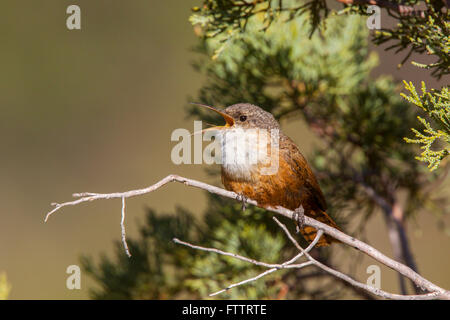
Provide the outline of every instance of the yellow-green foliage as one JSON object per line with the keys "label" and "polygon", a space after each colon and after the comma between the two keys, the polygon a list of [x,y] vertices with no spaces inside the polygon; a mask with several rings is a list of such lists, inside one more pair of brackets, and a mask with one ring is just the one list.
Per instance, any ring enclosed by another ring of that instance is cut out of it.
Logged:
{"label": "yellow-green foliage", "polygon": [[[433,90],[428,93],[424,82],[422,82],[422,94],[420,97],[411,81],[408,83],[404,81],[406,90],[409,91],[410,95],[401,94],[401,96],[427,113],[430,118],[439,126],[439,129],[433,129],[430,122],[420,116],[417,117],[425,128],[421,131],[413,128],[411,130],[415,133],[416,139],[405,138],[406,142],[421,144],[423,151],[420,156],[416,157],[419,161],[427,162],[430,169],[435,170],[443,159],[450,153],[448,146],[450,142],[450,96],[448,87],[444,87],[441,91]],[[439,144],[445,144],[437,150],[430,149],[434,143]]]}
{"label": "yellow-green foliage", "polygon": [[[211,55],[214,60],[225,51],[233,40],[242,38],[242,34],[247,34],[253,18],[258,18],[260,22],[259,31],[267,31],[274,27],[280,30],[280,25],[304,15],[307,19],[309,25],[302,26],[308,30],[309,38],[317,30],[322,33],[334,29],[329,23],[333,15],[368,15],[367,6],[356,3],[345,4],[339,9],[328,7],[326,0],[258,0],[254,1],[236,0],[204,0],[203,5],[193,8],[194,13],[190,18],[191,23],[201,27],[203,37],[209,39],[213,38],[220,41]],[[403,15],[390,11],[386,12],[398,22],[394,26],[375,31],[371,39],[376,45],[390,44],[385,50],[395,50],[395,53],[407,52],[399,66],[407,61],[413,53],[432,55],[435,59],[434,63],[426,64],[413,61],[413,65],[430,71],[432,76],[439,79],[449,74],[450,70],[450,10],[444,10],[445,1],[423,0],[426,15]],[[405,139],[409,142],[422,144],[423,153],[417,159],[428,163],[431,170],[437,169],[442,159],[449,153],[448,147],[435,151],[430,149],[431,145],[437,141],[448,142],[448,128],[433,128],[432,124],[423,118],[418,119],[426,128],[422,131],[413,129],[417,139]],[[442,117],[448,116],[448,99],[445,100],[445,90],[448,95],[448,89],[443,89],[441,93],[435,91],[423,95],[424,99],[436,98],[447,104],[447,112],[442,106],[441,120],[433,119],[438,123],[443,122]],[[392,4],[408,5],[413,6],[417,4],[417,0],[390,0]],[[424,109],[427,113],[434,112],[439,106],[433,107],[433,103],[430,99],[430,110]],[[415,102],[422,103],[420,98],[412,98]]]}
{"label": "yellow-green foliage", "polygon": [[[446,91],[400,97],[395,82],[387,77],[369,77],[377,62],[376,56],[371,54],[368,47],[369,32],[365,24],[366,18],[355,15],[333,15],[325,1],[275,0],[205,0],[200,2],[190,19],[201,38],[196,51],[202,55],[193,66],[206,77],[205,84],[192,100],[220,107],[239,102],[251,102],[269,111],[281,121],[301,118],[321,140],[307,156],[319,179],[329,206],[328,212],[346,232],[361,236],[371,215],[379,213],[379,207],[365,190],[369,188],[388,203],[400,196],[405,202],[404,212],[407,219],[428,207],[437,208],[434,212],[443,213],[444,204],[438,207],[427,191],[440,170],[430,174],[422,164],[414,159],[416,147],[402,140],[417,123],[418,108],[408,104],[407,100],[430,110],[445,101]],[[84,258],[82,262],[85,271],[101,285],[90,294],[95,299],[128,299],[207,298],[210,293],[260,274],[265,268],[211,252],[204,252],[174,244],[173,237],[201,246],[219,249],[269,263],[280,263],[289,259],[297,252],[273,221],[271,213],[253,206],[242,212],[241,204],[209,194],[206,213],[194,220],[194,215],[179,207],[174,214],[160,214],[150,210],[137,238],[127,240],[134,258],[128,259],[118,241],[116,259],[101,256],[98,265],[92,258]],[[300,270],[282,270],[214,297],[218,299],[334,299],[343,297],[343,290],[350,291],[337,280],[310,269]],[[191,106],[190,115],[209,123],[220,121],[214,114]],[[317,251],[321,262],[334,266],[334,248]],[[297,141],[301,147],[309,141],[298,130]],[[443,72],[446,59],[443,55],[442,64],[434,68]],[[403,29],[395,33],[399,40],[404,40]],[[358,259],[352,259],[356,270]],[[388,35],[384,40],[396,40]],[[409,47],[411,41],[400,44]],[[353,229],[356,220],[361,222]],[[288,224],[294,233],[293,223]]]}

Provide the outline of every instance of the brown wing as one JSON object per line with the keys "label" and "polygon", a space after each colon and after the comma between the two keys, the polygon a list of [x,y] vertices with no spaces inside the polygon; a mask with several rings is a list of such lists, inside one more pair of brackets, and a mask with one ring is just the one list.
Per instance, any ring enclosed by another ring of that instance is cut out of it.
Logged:
{"label": "brown wing", "polygon": [[[273,175],[261,175],[256,171],[255,176],[249,181],[238,179],[229,175],[222,169],[222,181],[226,189],[242,194],[249,198],[257,201],[260,206],[275,206],[279,205],[291,210],[295,210],[301,206],[303,206],[306,215],[314,218],[330,226],[337,227],[333,220],[326,213],[326,204],[325,199],[318,183],[314,175],[307,162],[293,142],[284,134],[280,133],[279,160],[279,167],[277,173]],[[311,241],[315,238],[317,231],[314,227],[305,226],[301,231],[306,240]],[[333,240],[331,237],[324,235],[316,246],[322,246],[329,245]]]}
{"label": "brown wing", "polygon": [[280,138],[280,148],[281,152],[280,157],[288,164],[295,175],[297,176],[296,185],[291,187],[297,187],[299,192],[305,193],[305,196],[301,198],[308,203],[302,204],[303,206],[308,205],[313,209],[317,208],[323,211],[327,211],[327,206],[326,201],[319,185],[309,165],[294,143],[287,136],[283,135]]}
{"label": "brown wing", "polygon": [[[296,178],[291,180],[290,189],[294,188],[299,195],[299,202],[295,207],[303,206],[306,215],[335,228],[338,228],[336,224],[326,212],[327,206],[324,196],[314,175],[306,160],[292,141],[285,135],[280,138],[280,146],[282,161],[286,163]],[[306,225],[301,231],[304,238],[309,242],[315,239],[317,232],[315,228]],[[316,245],[319,246],[327,246],[336,241],[335,239],[325,234]]]}

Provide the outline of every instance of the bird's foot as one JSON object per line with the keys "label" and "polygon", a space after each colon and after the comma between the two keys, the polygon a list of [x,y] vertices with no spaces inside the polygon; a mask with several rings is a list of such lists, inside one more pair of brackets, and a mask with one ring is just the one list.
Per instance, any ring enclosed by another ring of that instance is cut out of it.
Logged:
{"label": "bird's foot", "polygon": [[242,202],[242,211],[245,211],[246,210],[247,202],[247,197],[241,193],[238,193],[236,199],[237,200]]}
{"label": "bird's foot", "polygon": [[293,217],[296,223],[296,232],[299,233],[301,228],[303,228],[305,220],[304,209],[302,205],[299,205],[301,206],[294,210],[294,214]]}

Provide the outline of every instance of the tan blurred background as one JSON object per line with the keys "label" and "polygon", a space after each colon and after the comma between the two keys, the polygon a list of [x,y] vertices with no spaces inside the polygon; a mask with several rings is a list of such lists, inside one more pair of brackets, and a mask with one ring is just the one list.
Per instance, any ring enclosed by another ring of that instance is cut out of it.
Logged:
{"label": "tan blurred background", "polygon": [[[67,266],[79,263],[80,254],[112,253],[114,240],[120,240],[120,200],[95,202],[65,209],[57,213],[44,225],[43,218],[51,203],[70,200],[73,192],[113,192],[145,187],[172,172],[219,185],[219,180],[208,178],[204,171],[205,166],[194,165],[176,166],[170,161],[170,151],[174,144],[170,140],[170,134],[176,128],[194,129],[192,119],[186,119],[184,106],[189,96],[195,96],[205,78],[191,68],[190,63],[196,56],[189,49],[197,43],[189,22],[190,8],[201,0],[66,1],[62,0],[23,1],[5,0],[1,3],[0,24],[1,51],[0,96],[0,272],[5,271],[12,286],[10,299],[73,299],[88,298],[88,288],[95,284],[82,275],[82,290],[66,290]],[[423,214],[410,228],[412,246],[421,273],[442,287],[450,288],[450,253],[449,237],[437,230],[435,218]],[[127,204],[127,231],[129,238],[136,234],[139,220],[143,219],[147,206],[168,213],[178,204],[200,214],[205,209],[203,192],[172,184],[153,194],[129,200]],[[399,71],[395,69],[402,57],[382,53],[381,65],[373,74],[390,73],[397,79],[423,79],[425,73],[409,65]],[[376,247],[391,256],[391,251],[382,219],[378,217],[372,220],[368,239]],[[285,123],[285,132],[295,140],[301,135],[311,137],[301,148],[307,155],[315,141],[300,121]],[[82,29],[70,31],[66,27],[66,7],[74,3],[81,7]],[[382,288],[388,290],[397,290],[397,280],[393,272],[383,269]],[[359,274],[365,278],[365,268],[373,262],[364,260]],[[429,86],[438,86],[439,82],[426,78]]]}

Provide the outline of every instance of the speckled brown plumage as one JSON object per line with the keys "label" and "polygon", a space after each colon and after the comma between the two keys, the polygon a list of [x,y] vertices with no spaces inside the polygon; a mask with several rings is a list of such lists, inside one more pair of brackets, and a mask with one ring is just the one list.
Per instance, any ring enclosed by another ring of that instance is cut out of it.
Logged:
{"label": "speckled brown plumage", "polygon": [[[277,173],[270,175],[262,175],[258,165],[249,168],[250,174],[243,176],[235,173],[232,168],[222,165],[222,181],[225,188],[257,201],[260,206],[281,206],[293,210],[303,205],[305,215],[312,217],[328,225],[337,228],[336,224],[326,212],[327,208],[325,199],[318,183],[306,160],[292,140],[279,130],[279,138],[278,159],[279,166]],[[271,114],[256,106],[249,104],[237,104],[226,108],[223,112],[234,119],[231,127],[227,120],[228,126],[219,128],[228,129],[238,127],[244,129],[256,128],[265,129],[280,129],[279,124]],[[317,229],[305,225],[301,232],[305,239],[310,242],[315,238]],[[335,239],[324,235],[316,245],[320,246],[329,245]]]}

